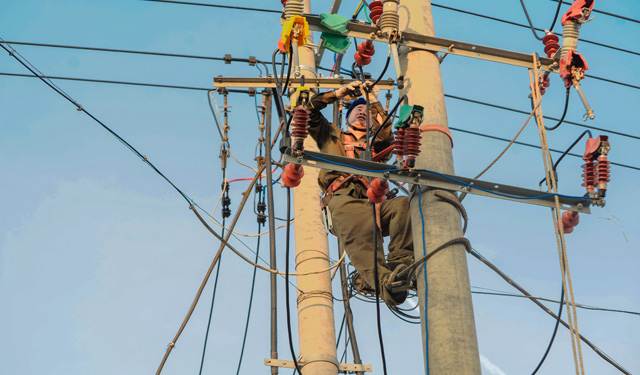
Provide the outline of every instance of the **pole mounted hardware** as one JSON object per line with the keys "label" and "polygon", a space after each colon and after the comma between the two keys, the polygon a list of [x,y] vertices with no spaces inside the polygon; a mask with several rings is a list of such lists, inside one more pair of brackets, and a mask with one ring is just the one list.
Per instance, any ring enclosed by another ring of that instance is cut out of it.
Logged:
{"label": "pole mounted hardware", "polygon": [[[422,170],[391,170],[392,166],[385,164],[310,151],[306,151],[299,157],[292,156],[292,150],[288,148],[283,151],[285,161],[291,163],[361,175],[417,185],[490,197],[553,208],[555,207],[555,199],[554,195],[536,190],[517,187],[508,185]],[[590,214],[590,204],[599,205],[598,200],[587,197],[578,197],[558,196],[562,209]]]}
{"label": "pole mounted hardware", "polygon": [[[415,49],[446,53],[456,55],[502,63],[532,69],[534,62],[532,56],[528,54],[510,51],[484,46],[409,32],[402,32],[397,43],[403,46],[410,47]],[[388,44],[388,38],[378,34],[378,27],[355,22],[351,22],[346,25],[348,31],[345,35],[362,39],[376,41]],[[335,31],[331,31],[322,25],[320,17],[309,14],[305,14],[310,30],[335,33]],[[546,71],[557,72],[558,65],[552,58],[540,58],[541,69]]]}
{"label": "pole mounted hardware", "polygon": [[[338,363],[338,369],[339,373],[369,372],[373,371],[371,365]],[[265,366],[274,367],[295,368],[294,362],[285,360],[275,359],[271,359],[265,358],[264,361]],[[303,358],[297,359],[299,366],[303,366],[309,362],[305,362]]]}
{"label": "pole mounted hardware", "polygon": [[[276,88],[276,81],[274,77],[245,78],[243,77],[224,77],[220,75],[213,79],[213,86],[217,88],[244,88],[248,87],[261,88]],[[356,80],[339,77],[327,78],[312,78],[306,77],[304,81],[304,85],[301,85],[301,78],[289,78],[289,87],[294,88],[301,86],[305,86],[311,89],[337,89]],[[381,90],[392,90],[396,87],[392,78],[386,80],[382,80],[375,86]],[[282,78],[287,79],[286,76]]]}

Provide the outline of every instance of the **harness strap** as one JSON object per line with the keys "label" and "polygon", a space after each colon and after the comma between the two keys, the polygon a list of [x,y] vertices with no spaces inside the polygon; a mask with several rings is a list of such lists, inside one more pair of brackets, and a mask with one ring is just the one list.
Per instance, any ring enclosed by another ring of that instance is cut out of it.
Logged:
{"label": "harness strap", "polygon": [[431,124],[429,125],[421,125],[420,127],[421,133],[423,133],[429,131],[437,131],[443,133],[449,137],[451,144],[452,149],[453,147],[453,143],[452,136],[449,130],[446,128],[440,125]]}

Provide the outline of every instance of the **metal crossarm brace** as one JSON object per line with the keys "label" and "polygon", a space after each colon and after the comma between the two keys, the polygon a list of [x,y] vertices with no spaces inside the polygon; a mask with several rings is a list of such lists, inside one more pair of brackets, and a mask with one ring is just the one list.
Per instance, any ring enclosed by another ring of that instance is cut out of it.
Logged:
{"label": "metal crossarm brace", "polygon": [[[339,363],[338,366],[339,373],[356,372],[372,372],[372,365],[355,364],[351,364]],[[264,361],[265,366],[274,367],[295,368],[295,365],[293,361],[290,361],[278,359],[271,359],[265,358]],[[300,366],[304,366],[305,362],[298,361]]]}
{"label": "metal crossarm brace", "polygon": [[[233,87],[249,87],[272,88],[276,88],[276,82],[274,77],[245,78],[243,77],[228,77],[216,76],[214,80],[213,86],[222,88]],[[320,89],[336,89],[351,82],[356,81],[353,79],[337,78],[305,78],[305,87]],[[376,87],[382,90],[392,90],[396,87],[393,79],[386,79],[379,82]],[[294,88],[300,86],[301,78],[291,78],[289,81],[289,87]],[[287,79],[284,76],[283,81]]]}
{"label": "metal crossarm brace", "polygon": [[[420,170],[408,172],[403,170],[389,171],[395,167],[386,164],[309,151],[304,151],[303,157],[291,157],[291,149],[287,148],[284,154],[284,161],[314,167],[379,178],[442,189],[502,199],[541,206],[555,208],[555,196],[539,197],[548,193],[541,191],[451,175],[441,174]],[[565,197],[559,196],[558,198],[562,209],[589,214],[592,201],[589,197]],[[509,197],[503,195],[514,196]]]}
{"label": "metal crossarm brace", "polygon": [[[534,64],[532,55],[462,42],[441,38],[423,35],[415,33],[403,32],[400,44],[411,48],[457,55],[491,61],[528,68],[533,68]],[[350,22],[347,26],[348,31],[345,35],[358,38],[388,43],[388,39],[383,36],[377,35],[378,30],[376,27],[354,22]],[[321,19],[316,15],[304,14],[311,30],[332,33],[336,33],[321,25]],[[552,59],[544,57],[538,57],[541,64],[541,69],[545,71],[557,72],[558,68],[558,64]]]}

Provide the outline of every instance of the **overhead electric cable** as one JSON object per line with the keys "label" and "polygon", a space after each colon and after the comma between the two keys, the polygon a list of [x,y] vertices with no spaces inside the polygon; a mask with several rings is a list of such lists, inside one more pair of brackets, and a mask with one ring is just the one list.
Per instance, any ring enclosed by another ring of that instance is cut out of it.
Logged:
{"label": "overhead electric cable", "polygon": [[[504,280],[523,294],[544,311],[555,319],[559,317],[535,298],[531,298],[532,295],[482,255],[476,249],[472,249],[469,253],[479,260],[499,275]],[[588,340],[581,334],[579,334],[579,338],[592,349],[598,355],[617,369],[626,375],[631,375],[631,373],[624,368],[599,348]],[[565,328],[569,329],[569,325],[564,320],[560,320],[560,322]]]}
{"label": "overhead electric cable", "polygon": [[[141,86],[161,88],[178,89],[202,91],[209,91],[212,89],[202,87],[167,85],[163,84],[141,83],[122,81],[104,80],[81,78],[50,76],[43,76],[43,78],[49,79],[101,83]],[[445,94],[445,97],[500,109],[523,114],[529,114],[529,112],[476,100],[448,94]],[[610,129],[606,129],[565,120],[563,123],[570,124],[576,126],[610,133],[621,136],[640,140],[640,136],[615,131]],[[0,76],[11,76],[29,78],[40,78],[36,75],[32,75],[15,73],[6,73],[0,72]],[[255,91],[235,89],[227,89],[228,92],[255,95]],[[547,116],[544,116],[545,119],[559,121],[559,119]],[[635,88],[640,89],[640,86],[632,86]],[[602,80],[610,81],[605,79]]]}
{"label": "overhead electric cable", "polygon": [[271,10],[267,9],[253,8],[233,6],[213,4],[198,3],[192,2],[175,1],[169,0],[142,0],[142,1],[163,3],[185,5],[189,5],[200,6],[211,7],[228,9],[241,10],[261,12],[281,14],[283,11]]}
{"label": "overhead electric cable", "polygon": [[[557,300],[541,297],[537,297],[524,295],[520,295],[506,292],[498,291],[472,291],[473,294],[486,295],[508,297],[518,298],[525,299],[532,299],[554,303],[560,303],[562,302]],[[587,310],[620,313],[640,316],[640,312],[627,310],[606,308],[576,303],[576,307]]]}
{"label": "overhead electric cable", "polygon": [[[156,84],[139,83],[119,81],[111,81],[91,79],[86,79],[65,77],[45,76],[42,78],[65,80],[91,82],[117,84],[162,88],[204,91],[210,91],[210,88],[198,87],[179,86]],[[500,109],[523,114],[529,114],[527,112],[511,108],[470,99],[452,95],[445,94],[445,97]],[[607,129],[591,126],[565,120],[564,123],[571,124],[577,126],[605,132],[621,136],[640,140],[639,136],[619,132]],[[510,140],[503,138],[486,134],[453,127],[448,128],[452,130],[469,134],[502,141],[510,142]],[[33,78],[41,78],[35,75],[7,73],[0,73],[0,75]],[[621,167],[640,171],[640,167],[633,166],[621,163],[611,162],[611,165],[615,165]],[[227,89],[231,93],[254,94],[247,90]],[[538,146],[516,141],[515,144],[536,148],[540,148]],[[581,158],[582,155],[570,153],[568,155]],[[562,151],[551,149],[552,152],[562,153]],[[546,116],[543,118],[554,120],[559,120]]]}
{"label": "overhead electric cable", "polygon": [[[604,11],[594,8],[591,12],[598,13],[613,17],[636,23],[640,23],[640,20],[634,19],[627,17],[619,15]],[[565,1],[554,0],[550,0],[553,2],[560,2],[563,4],[568,5],[573,4]]]}
{"label": "overhead electric cable", "polygon": [[[431,6],[449,10],[490,20],[521,27],[524,28],[529,28],[529,26],[511,21],[506,20],[494,17],[484,15],[451,7],[446,6],[438,4],[432,3]],[[633,51],[617,47],[612,46],[605,44],[584,39],[580,39],[580,41],[586,43],[595,45],[606,48],[640,56],[640,52]],[[534,28],[537,31],[544,32],[544,29]]]}
{"label": "overhead electric cable", "polygon": [[230,56],[226,57],[218,57],[170,53],[132,50],[118,49],[95,47],[78,46],[53,44],[26,42],[12,41],[4,41],[3,43],[19,45],[45,47],[82,50],[105,52],[120,53],[146,55],[154,56],[171,57],[208,60],[221,61],[228,63],[233,62],[243,62],[251,64],[259,63],[263,65],[267,75],[269,71],[266,64],[266,63],[260,60],[247,58],[235,58]]}

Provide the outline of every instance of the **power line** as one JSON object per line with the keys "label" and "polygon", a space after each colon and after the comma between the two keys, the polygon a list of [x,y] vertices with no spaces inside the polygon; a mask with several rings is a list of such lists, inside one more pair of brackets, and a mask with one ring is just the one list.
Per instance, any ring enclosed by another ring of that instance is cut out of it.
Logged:
{"label": "power line", "polygon": [[[504,138],[499,137],[486,134],[458,128],[452,127],[448,129],[460,132],[478,136],[506,142],[511,142],[511,140]],[[640,171],[640,167],[637,167],[619,163],[610,162],[611,165],[615,165],[621,167]],[[525,146],[538,149],[542,147],[535,145],[518,141],[515,141],[514,144]],[[553,149],[548,149],[552,152],[559,153],[564,153],[564,151]],[[566,154],[575,157],[582,158],[582,155],[575,154],[571,153]]]}
{"label": "power line", "polygon": [[[623,16],[596,9],[595,8],[591,11],[597,13],[598,13],[617,18],[632,22],[639,23],[640,23],[640,20],[638,20]],[[567,5],[571,5],[571,3],[565,1],[561,1],[563,5],[564,4]],[[550,1],[556,2],[560,1],[558,0],[552,0]]]}
{"label": "power line", "polygon": [[[529,29],[530,26],[498,18],[480,14],[455,8],[433,3],[432,2],[432,6],[453,11],[465,14],[487,19],[511,25]],[[612,46],[605,44],[584,39],[580,39],[580,41],[586,43],[596,45],[605,48],[612,49],[618,51],[636,55],[640,57],[640,52],[637,52],[617,47]],[[533,28],[537,31],[544,32],[545,30],[538,28]]]}
{"label": "power line", "polygon": [[3,41],[2,43],[19,45],[45,47],[84,50],[105,52],[120,53],[135,54],[157,56],[182,58],[210,60],[219,61],[223,61],[227,63],[234,62],[243,62],[251,64],[259,63],[263,65],[268,73],[268,69],[266,65],[263,61],[252,58],[234,58],[229,55],[222,57],[218,57],[195,55],[158,52],[131,50],[94,47],[78,46],[53,44],[26,42],[12,41]]}
{"label": "power line", "polygon": [[[555,300],[541,297],[537,297],[521,295],[505,292],[497,291],[493,292],[483,291],[472,291],[472,293],[477,294],[489,295],[510,297],[530,299],[535,299],[537,300],[555,303],[562,303],[559,301]],[[621,313],[640,316],[640,312],[626,310],[605,308],[588,305],[580,304],[576,303],[576,307],[589,310],[610,312]]]}
{"label": "power line", "polygon": [[[162,88],[191,90],[204,91],[209,91],[209,88],[182,86],[142,83],[89,79],[65,77],[60,77],[48,76],[43,78],[88,82],[117,84],[149,87]],[[514,112],[527,114],[526,112],[510,108],[456,96],[445,94],[445,96],[450,98],[510,111]],[[510,142],[511,140],[504,138],[453,127],[449,129],[456,131],[478,136],[506,142]],[[579,126],[602,131],[618,135],[636,139],[640,139],[640,137],[605,129],[585,125],[573,122],[565,121],[567,123]],[[640,167],[637,167],[621,163],[611,162],[611,165],[615,165],[624,168],[640,171]],[[7,73],[0,73],[0,75],[33,78],[40,78],[34,75]],[[517,141],[514,144],[540,149],[540,146]],[[248,90],[228,89],[228,92],[248,94],[253,94]],[[583,156],[581,155],[569,153],[567,155],[580,158]],[[564,152],[550,148],[550,152],[563,153]],[[552,120],[558,120],[553,118],[544,116]]]}
{"label": "power line", "polygon": [[[490,107],[528,115],[530,112],[525,111],[507,107],[489,103],[471,99],[448,94],[445,94],[445,97]],[[569,124],[576,126],[605,132],[613,134],[638,140],[640,140],[640,136],[633,135],[588,125],[582,124],[566,120],[563,122]],[[553,117],[545,116],[543,117],[550,120],[559,121],[559,119]]]}
{"label": "power line", "polygon": [[175,4],[200,6],[222,8],[228,9],[243,10],[252,11],[281,14],[282,11],[254,8],[242,7],[222,5],[213,4],[209,4],[189,2],[176,1],[166,0],[143,0],[141,1],[155,2]]}

